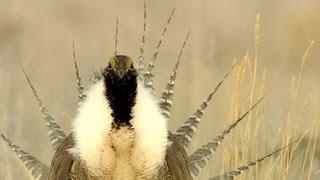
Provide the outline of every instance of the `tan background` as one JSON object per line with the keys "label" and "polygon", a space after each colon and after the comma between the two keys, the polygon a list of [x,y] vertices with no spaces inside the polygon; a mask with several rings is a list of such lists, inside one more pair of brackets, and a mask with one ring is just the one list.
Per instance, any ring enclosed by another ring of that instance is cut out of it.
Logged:
{"label": "tan background", "polygon": [[[271,134],[278,132],[286,120],[290,102],[290,85],[291,77],[298,72],[300,62],[305,50],[312,40],[316,41],[304,68],[297,101],[297,113],[301,111],[307,99],[312,101],[304,118],[298,119],[307,125],[319,110],[320,90],[319,78],[320,74],[320,47],[318,42],[320,38],[320,1],[314,0],[250,0],[244,1],[226,0],[163,0],[161,1],[148,1],[148,28],[146,47],[146,59],[150,59],[153,51],[170,11],[175,7],[176,12],[160,51],[156,69],[156,89],[162,89],[175,62],[182,42],[188,30],[191,29],[191,36],[186,48],[178,76],[173,115],[174,120],[170,121],[170,128],[174,129],[189,116],[228,70],[235,58],[241,59],[247,52],[252,58],[254,47],[254,29],[256,14],[261,13],[261,33],[259,47],[257,76],[259,80],[264,69],[267,69],[266,90],[267,97],[264,116],[270,124],[262,123],[262,130]],[[72,56],[72,41],[76,43],[76,51],[81,74],[87,84],[92,70],[98,70],[106,64],[108,58],[113,55],[115,19],[119,17],[119,52],[130,56],[135,59],[138,57],[143,21],[143,1],[139,0],[93,0],[89,1],[81,0],[44,0],[0,0],[0,131],[43,161],[49,164],[51,156],[51,149],[47,136],[46,128],[39,114],[38,107],[17,63],[22,61],[40,95],[52,114],[67,132],[77,107],[77,98]],[[230,94],[234,83],[233,77],[224,84],[205,115],[198,134],[196,144],[204,143],[226,125],[230,108]],[[2,141],[0,147],[0,179],[27,179],[23,168]],[[200,179],[219,174],[223,166],[216,156],[201,175]],[[273,135],[271,143],[278,144],[277,136]],[[222,146],[218,152],[221,156],[221,149],[228,147]],[[302,133],[306,126],[301,126]]]}

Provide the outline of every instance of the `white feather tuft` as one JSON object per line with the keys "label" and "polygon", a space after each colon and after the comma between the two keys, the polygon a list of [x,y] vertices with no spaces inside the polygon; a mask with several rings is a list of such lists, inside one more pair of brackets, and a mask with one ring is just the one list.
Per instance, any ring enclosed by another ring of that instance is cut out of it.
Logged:
{"label": "white feather tuft", "polygon": [[[98,176],[102,176],[101,165],[101,158],[99,157],[101,154],[101,149],[103,149],[106,137],[111,128],[112,117],[111,114],[111,110],[108,104],[104,95],[104,85],[102,80],[93,85],[87,93],[87,97],[86,101],[82,103],[78,110],[78,114],[74,121],[72,125],[72,129],[75,142],[75,146],[72,151],[74,156],[80,157],[86,164],[90,172]],[[106,149],[106,151],[111,151],[111,149]],[[110,161],[108,165],[109,167],[111,162]]]}
{"label": "white feather tuft", "polygon": [[[114,140],[110,135],[112,119],[111,113],[112,111],[104,94],[104,82],[100,79],[87,93],[87,97],[86,101],[82,103],[78,111],[78,114],[73,123],[72,128],[76,146],[68,152],[84,161],[88,168],[89,172],[98,177],[117,176],[114,171],[117,169],[118,156],[114,156],[120,152],[114,152],[110,142]],[[135,176],[144,179],[149,179],[154,177],[158,172],[160,166],[162,166],[165,159],[166,149],[168,144],[167,137],[167,119],[161,113],[159,105],[159,100],[155,98],[151,91],[143,86],[142,82],[138,82],[136,101],[133,111],[133,118],[131,122],[134,132],[133,146],[130,152],[130,158],[128,163],[135,172]]]}
{"label": "white feather tuft", "polygon": [[134,117],[132,120],[132,124],[135,130],[136,136],[136,141],[135,146],[132,152],[133,161],[132,161],[134,168],[139,170],[138,174],[143,174],[145,178],[150,179],[158,169],[162,165],[165,159],[166,150],[168,143],[167,139],[168,133],[167,124],[167,120],[162,114],[161,110],[159,106],[159,100],[154,96],[149,88],[145,88],[142,83],[138,83],[138,88],[136,100],[136,104],[134,108]]}

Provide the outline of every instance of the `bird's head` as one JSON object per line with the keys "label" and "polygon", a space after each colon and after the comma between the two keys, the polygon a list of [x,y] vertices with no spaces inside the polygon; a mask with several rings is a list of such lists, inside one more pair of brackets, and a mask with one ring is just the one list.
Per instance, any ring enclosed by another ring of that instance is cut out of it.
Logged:
{"label": "bird's head", "polygon": [[116,127],[123,125],[129,125],[129,122],[132,117],[132,107],[134,107],[137,90],[137,72],[134,67],[132,59],[130,57],[123,55],[115,55],[114,57],[110,58],[109,62],[106,68],[104,69],[102,74],[104,78],[105,91],[105,95],[109,103],[109,105],[113,111],[112,114]]}
{"label": "bird's head", "polygon": [[103,74],[106,76],[110,77],[115,80],[118,81],[122,81],[129,80],[137,76],[137,72],[134,67],[133,64],[133,62],[131,58],[125,55],[115,55],[114,57],[110,58],[108,65],[104,70]]}

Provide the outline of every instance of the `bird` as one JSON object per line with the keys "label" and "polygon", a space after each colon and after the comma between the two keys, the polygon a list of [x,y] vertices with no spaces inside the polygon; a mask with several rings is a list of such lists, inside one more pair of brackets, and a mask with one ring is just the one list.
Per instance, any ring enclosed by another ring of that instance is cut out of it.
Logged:
{"label": "bird", "polygon": [[[128,56],[118,54],[117,48],[118,44],[118,18],[116,22],[115,52],[101,72],[94,72],[91,81],[90,88],[85,88],[82,82],[74,50],[73,53],[79,103],[77,114],[71,125],[71,133],[66,135],[55,119],[49,112],[39,96],[24,67],[20,65],[23,72],[39,106],[42,115],[48,128],[48,134],[54,153],[50,166],[46,165],[2,134],[1,137],[16,154],[34,179],[47,180],[53,180],[57,179],[66,180],[70,179],[91,180],[110,179],[114,180],[133,179],[154,179],[191,180],[197,177],[206,166],[227,135],[236,127],[262,102],[264,98],[260,99],[251,107],[217,135],[192,153],[188,153],[188,148],[199,125],[209,103],[237,64],[234,64],[218,83],[196,110],[177,130],[173,131],[168,130],[168,123],[172,120],[171,115],[175,83],[184,48],[190,35],[190,31],[188,31],[178,55],[178,59],[173,69],[165,88],[160,97],[155,96],[153,84],[154,72],[153,72],[160,47],[175,10],[173,9],[163,30],[149,64],[145,70],[144,59],[144,52],[146,24],[146,3],[144,3],[144,22],[140,53],[137,62]],[[260,162],[288,147],[288,144],[262,157],[236,168],[211,178],[212,180],[233,179],[245,172]]]}
{"label": "bird", "polygon": [[167,120],[162,114],[157,100],[153,97],[150,89],[144,87],[143,83],[137,79],[137,72],[134,67],[132,59],[125,55],[117,55],[111,58],[107,66],[101,73],[102,78],[89,88],[86,99],[78,110],[78,114],[72,125],[73,138],[75,142],[75,147],[69,150],[73,156],[78,157],[87,167],[90,176],[100,179],[154,179],[163,163],[165,158],[167,143]]}

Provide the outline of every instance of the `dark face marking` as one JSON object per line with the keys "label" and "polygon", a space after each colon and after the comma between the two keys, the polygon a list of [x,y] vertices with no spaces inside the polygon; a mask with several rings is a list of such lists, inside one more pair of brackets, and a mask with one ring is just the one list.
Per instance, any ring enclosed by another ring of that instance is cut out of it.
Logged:
{"label": "dark face marking", "polygon": [[109,64],[109,68],[112,68],[118,77],[122,78],[129,70],[133,70],[133,63],[130,57],[122,55],[116,55],[116,56],[110,59]]}
{"label": "dark face marking", "polygon": [[135,104],[137,89],[137,73],[133,66],[132,61],[129,57],[121,55],[117,55],[111,59],[108,66],[103,70],[102,74],[104,78],[105,91],[105,95],[109,103],[111,110],[112,108],[113,126],[114,128],[118,128],[121,126],[131,126],[130,121],[132,118],[132,109]]}

